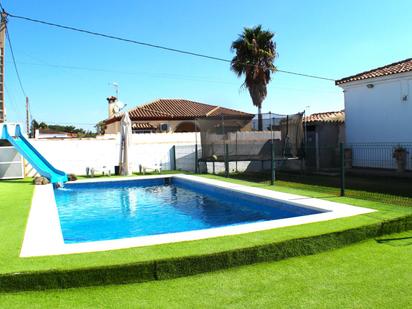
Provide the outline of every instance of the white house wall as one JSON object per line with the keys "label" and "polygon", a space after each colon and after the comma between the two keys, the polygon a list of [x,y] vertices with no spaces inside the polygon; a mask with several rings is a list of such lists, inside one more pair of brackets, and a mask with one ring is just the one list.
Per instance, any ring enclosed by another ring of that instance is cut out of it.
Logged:
{"label": "white house wall", "polygon": [[[350,83],[343,85],[345,100],[345,113],[346,141],[349,143],[389,143],[412,142],[412,74],[405,75],[401,78],[383,79],[370,79],[366,80],[361,83]],[[374,88],[367,88],[367,84],[372,84]],[[406,101],[402,100],[406,95]]]}
{"label": "white house wall", "polygon": [[[395,76],[391,76],[380,78],[370,79],[339,85],[344,89],[345,105],[345,124],[346,144],[353,149],[353,165],[365,167],[392,168],[396,168],[396,163],[392,156],[393,148],[399,145],[409,149],[407,168],[411,170],[412,140],[412,73],[405,73]],[[372,89],[367,87],[368,84],[373,85]]]}

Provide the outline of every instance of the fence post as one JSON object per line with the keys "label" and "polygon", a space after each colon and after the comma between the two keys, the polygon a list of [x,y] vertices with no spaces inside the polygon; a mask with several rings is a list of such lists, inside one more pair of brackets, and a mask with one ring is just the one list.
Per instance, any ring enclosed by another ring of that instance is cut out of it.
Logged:
{"label": "fence post", "polygon": [[194,123],[195,139],[195,174],[198,174],[198,144],[197,135],[196,120],[194,120],[193,125]]}
{"label": "fence post", "polygon": [[345,166],[344,149],[344,143],[340,143],[340,196],[345,196]]}
{"label": "fence post", "polygon": [[[235,138],[236,142],[235,147],[235,155],[237,158],[238,152],[238,138],[237,133],[238,133],[236,130],[235,134]],[[237,174],[238,172],[238,162],[236,159],[235,164],[235,170]]]}
{"label": "fence post", "polygon": [[274,185],[275,181],[275,146],[274,141],[273,122],[273,118],[271,114],[271,112],[269,112],[270,117],[270,121],[271,139],[271,185]]}
{"label": "fence post", "polygon": [[198,146],[196,142],[195,147],[195,174],[199,173],[198,172]]}
{"label": "fence post", "polygon": [[171,169],[176,170],[177,170],[176,161],[176,147],[177,146],[173,145],[171,150],[172,154],[172,164],[173,168]]}
{"label": "fence post", "polygon": [[225,154],[224,158],[225,162],[225,177],[228,177],[229,175],[229,169],[228,154],[228,150],[229,146],[226,142],[224,145],[225,147],[225,151],[224,155]]}

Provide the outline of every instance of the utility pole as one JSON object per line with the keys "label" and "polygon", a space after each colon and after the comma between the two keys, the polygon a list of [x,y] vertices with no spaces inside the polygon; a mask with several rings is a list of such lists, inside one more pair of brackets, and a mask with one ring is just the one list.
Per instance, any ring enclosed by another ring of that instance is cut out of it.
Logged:
{"label": "utility pole", "polygon": [[6,120],[6,110],[4,100],[4,66],[5,60],[4,62],[5,46],[5,35],[7,19],[7,15],[4,10],[1,14],[0,35],[0,123],[5,122]]}
{"label": "utility pole", "polygon": [[30,114],[29,109],[30,111],[29,106],[29,99],[26,95],[26,128],[27,136],[30,136]]}

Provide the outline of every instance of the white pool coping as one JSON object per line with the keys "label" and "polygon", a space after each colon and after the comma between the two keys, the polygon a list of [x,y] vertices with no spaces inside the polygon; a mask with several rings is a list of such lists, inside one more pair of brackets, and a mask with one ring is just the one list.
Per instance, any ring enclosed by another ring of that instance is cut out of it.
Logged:
{"label": "white pool coping", "polygon": [[202,177],[179,174],[170,174],[121,178],[89,179],[78,181],[82,183],[116,181],[176,177],[231,190],[264,197],[294,205],[328,211],[323,213],[302,216],[254,223],[192,231],[120,239],[89,242],[74,244],[65,244],[62,233],[52,185],[35,186],[33,198],[20,257],[28,257],[56,255],[102,251],[163,244],[204,239],[208,238],[240,234],[323,221],[347,217],[374,212],[375,210],[367,208],[359,207],[291,194],[226,182]]}

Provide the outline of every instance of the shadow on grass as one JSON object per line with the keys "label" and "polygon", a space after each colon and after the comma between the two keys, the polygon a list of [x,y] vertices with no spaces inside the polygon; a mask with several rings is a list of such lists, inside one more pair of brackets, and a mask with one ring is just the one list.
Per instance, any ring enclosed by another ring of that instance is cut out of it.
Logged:
{"label": "shadow on grass", "polygon": [[0,184],[4,183],[7,184],[23,184],[32,183],[33,181],[33,179],[31,178],[26,178],[24,179],[14,179],[0,180]]}
{"label": "shadow on grass", "polygon": [[304,200],[309,198],[322,199],[333,199],[337,197],[336,195],[317,195],[319,196],[315,195],[317,196],[311,196],[298,198],[290,199],[292,200],[296,200],[296,201],[300,200]]}
{"label": "shadow on grass", "polygon": [[[347,190],[362,192],[375,193],[403,197],[408,198],[412,198],[411,184],[412,180],[393,177],[387,177],[352,175],[346,175],[345,182],[345,186]],[[326,187],[330,190],[336,191],[340,190],[341,183],[340,176],[323,175],[313,174],[300,174],[283,172],[279,172],[277,175],[279,180],[314,186],[319,186]]]}
{"label": "shadow on grass", "polygon": [[397,247],[404,246],[408,246],[412,245],[412,236],[408,237],[390,238],[376,239],[375,241],[380,244],[384,244]]}
{"label": "shadow on grass", "polygon": [[[382,202],[395,205],[412,207],[412,199],[411,180],[397,179],[392,179],[377,177],[374,179],[362,177],[347,177],[345,195],[346,197],[365,200]],[[318,198],[335,198],[340,196],[340,181],[339,177],[320,175],[315,175],[292,173],[278,172],[276,178],[275,185],[299,190],[300,189],[319,193]],[[242,173],[230,174],[229,178],[258,183],[262,185],[270,185],[270,174],[263,172],[261,173]]]}

